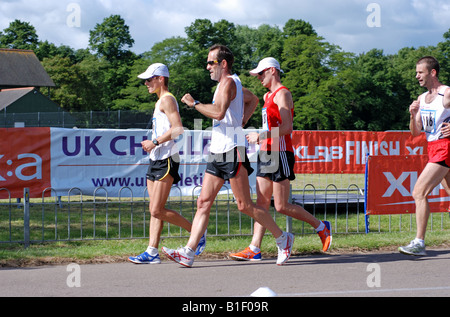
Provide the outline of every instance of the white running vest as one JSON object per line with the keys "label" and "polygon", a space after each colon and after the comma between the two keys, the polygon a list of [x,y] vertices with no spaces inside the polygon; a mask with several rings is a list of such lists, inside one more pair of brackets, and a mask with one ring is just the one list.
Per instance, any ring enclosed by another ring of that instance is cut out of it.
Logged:
{"label": "white running vest", "polygon": [[[175,97],[171,93],[167,93],[160,98],[156,103],[153,115],[152,124],[152,140],[156,139],[168,131],[171,127],[170,123],[166,115],[162,112],[160,110],[161,99],[166,96],[169,95],[174,98],[177,105],[177,110],[179,109]],[[154,148],[150,155],[150,159],[153,161],[162,160],[172,156],[177,153],[178,153],[178,149],[175,145],[175,140],[170,140],[159,145]]]}
{"label": "white running vest", "polygon": [[443,103],[444,93],[448,86],[443,86],[439,91],[435,99],[430,103],[426,103],[425,98],[429,93],[428,91],[420,96],[420,109],[423,126],[428,142],[436,141],[442,138],[441,129],[443,122],[450,122],[450,109],[443,108]]}
{"label": "white running vest", "polygon": [[[236,97],[232,100],[230,105],[226,112],[225,117],[219,121],[214,119],[213,124],[212,135],[210,147],[210,152],[215,154],[227,152],[238,146],[245,146],[245,136],[242,128],[242,124],[244,109],[243,91],[241,82],[238,76],[235,74],[228,77],[233,79],[236,85]],[[217,92],[219,91],[220,83],[219,84],[214,95],[213,103],[214,105]]]}

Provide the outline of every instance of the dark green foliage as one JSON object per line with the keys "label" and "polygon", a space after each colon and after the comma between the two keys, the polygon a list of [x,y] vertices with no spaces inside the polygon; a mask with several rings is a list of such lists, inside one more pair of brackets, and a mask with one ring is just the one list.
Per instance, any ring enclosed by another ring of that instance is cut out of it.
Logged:
{"label": "dark green foliage", "polygon": [[234,24],[225,20],[214,23],[206,19],[198,19],[185,28],[186,37],[171,37],[153,45],[151,50],[138,56],[131,51],[134,41],[124,20],[118,15],[112,15],[96,26],[90,33],[89,49],[75,50],[64,45],[58,46],[51,43],[39,41],[35,28],[28,23],[16,20],[0,33],[0,47],[34,50],[57,86],[51,93],[51,98],[68,111],[136,110],[151,113],[156,101],[155,96],[149,96],[146,88],[138,77],[151,63],[160,62],[167,64],[171,73],[169,88],[179,100],[181,114],[184,126],[189,129],[194,129],[194,119],[203,119],[203,128],[210,126],[210,121],[195,111],[185,109],[180,101],[183,95],[189,92],[197,99],[204,102],[211,102],[216,84],[210,78],[206,68],[206,60],[209,46],[218,43],[226,45],[233,51],[236,60],[233,71],[240,75],[243,84],[260,98],[260,104],[247,126],[257,128],[261,126],[260,112],[266,90],[258,81],[248,73],[262,58],[270,56],[277,58],[285,71],[281,81],[292,91],[295,105],[294,130],[366,130],[377,131],[408,128],[408,108],[413,99],[423,92],[415,78],[415,63],[423,55],[434,55],[441,63],[441,82],[450,84],[450,30],[443,35],[443,41],[432,47],[404,48],[393,55],[386,55],[378,48],[358,55],[344,51],[336,45],[327,42],[316,32],[311,24],[302,20],[289,19],[281,30],[278,26],[262,25],[257,28]]}

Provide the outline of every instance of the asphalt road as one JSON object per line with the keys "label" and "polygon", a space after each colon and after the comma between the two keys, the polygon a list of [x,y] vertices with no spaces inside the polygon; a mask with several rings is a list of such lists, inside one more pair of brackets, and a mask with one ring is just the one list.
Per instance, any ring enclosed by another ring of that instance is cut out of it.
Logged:
{"label": "asphalt road", "polygon": [[95,264],[76,266],[52,266],[12,269],[0,269],[0,297],[172,297],[193,298],[198,297],[247,298],[260,288],[267,287],[279,297],[421,297],[450,296],[450,249],[430,249],[426,257],[412,257],[393,252],[376,253],[328,254],[313,256],[293,256],[285,266],[276,266],[275,259],[265,259],[260,262],[237,262],[225,259],[221,260],[206,260],[199,257],[192,268],[184,268],[175,263],[165,260],[159,265],[135,265],[131,263]]}

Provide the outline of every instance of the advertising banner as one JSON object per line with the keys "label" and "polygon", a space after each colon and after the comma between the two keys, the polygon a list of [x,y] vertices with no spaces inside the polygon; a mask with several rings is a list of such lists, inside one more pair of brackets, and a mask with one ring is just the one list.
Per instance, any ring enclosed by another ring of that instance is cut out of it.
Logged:
{"label": "advertising banner", "polygon": [[0,129],[0,190],[0,199],[9,197],[8,190],[12,198],[19,198],[24,196],[24,188],[30,188],[30,197],[41,197],[42,193],[44,189],[51,186],[51,181],[50,128],[29,128],[25,129]]}
{"label": "advertising banner", "polygon": [[426,154],[427,146],[425,135],[415,138],[412,137],[410,131],[378,132],[350,131],[293,131],[293,145],[296,159],[295,172],[299,174],[364,174],[367,155],[395,156],[402,155],[421,155]]}
{"label": "advertising banner", "polygon": [[[402,214],[415,213],[415,207],[414,200],[412,196],[413,190],[418,178],[428,161],[428,155],[405,155],[389,157],[383,156],[370,156],[368,163],[367,187],[366,190],[367,194],[366,211],[366,215]],[[431,212],[444,212],[448,211],[450,198],[442,186],[438,185],[428,197]]]}

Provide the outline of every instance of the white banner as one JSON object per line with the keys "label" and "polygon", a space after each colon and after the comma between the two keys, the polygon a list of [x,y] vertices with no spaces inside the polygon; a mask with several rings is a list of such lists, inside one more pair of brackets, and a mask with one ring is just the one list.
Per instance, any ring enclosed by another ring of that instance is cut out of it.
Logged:
{"label": "white banner", "polygon": [[[56,191],[52,194],[64,196],[70,192],[74,195],[78,195],[80,191],[85,195],[95,195],[114,197],[130,197],[132,192],[133,197],[142,197],[146,194],[146,174],[149,164],[148,154],[141,148],[141,141],[151,138],[151,131],[145,130],[100,130],[51,128],[51,187]],[[180,195],[180,189],[183,196],[191,196],[195,188],[202,185],[208,157],[211,131],[186,131],[177,141],[181,159],[179,173],[182,180],[176,185],[179,189],[173,189],[171,195]],[[255,171],[250,177],[250,183],[254,194],[256,190],[256,147],[250,147],[248,153]],[[195,192],[196,196],[200,192],[199,188]],[[229,183],[224,185],[230,188]]]}

